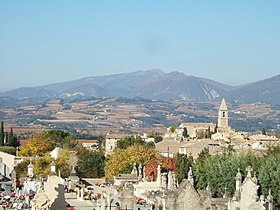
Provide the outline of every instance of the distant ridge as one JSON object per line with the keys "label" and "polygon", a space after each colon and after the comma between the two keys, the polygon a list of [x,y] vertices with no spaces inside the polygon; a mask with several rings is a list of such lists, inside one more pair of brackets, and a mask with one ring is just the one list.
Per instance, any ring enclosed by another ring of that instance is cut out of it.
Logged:
{"label": "distant ridge", "polygon": [[272,104],[276,103],[280,103],[280,75],[278,75],[271,78],[266,79],[256,82],[236,87],[233,88],[227,92],[225,97],[230,100],[235,101],[241,103],[249,103],[264,102]]}
{"label": "distant ridge", "polygon": [[280,75],[257,82],[241,86],[235,87],[204,78],[192,76],[187,76],[183,73],[177,71],[166,73],[159,69],[139,71],[128,73],[88,77],[76,80],[65,82],[52,84],[36,87],[20,88],[5,92],[0,95],[17,99],[38,98],[58,98],[71,99],[109,96],[124,97],[130,98],[139,97],[155,100],[173,100],[196,101],[213,101],[222,98],[243,103],[265,102],[268,103],[280,103]]}

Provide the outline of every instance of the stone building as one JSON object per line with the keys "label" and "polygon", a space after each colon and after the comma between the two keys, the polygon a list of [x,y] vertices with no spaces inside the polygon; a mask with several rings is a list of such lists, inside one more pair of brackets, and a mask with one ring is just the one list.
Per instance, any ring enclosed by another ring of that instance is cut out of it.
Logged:
{"label": "stone building", "polygon": [[[209,127],[211,132],[214,132],[215,126],[215,124],[213,123],[181,123],[178,129],[184,130],[182,129],[186,128],[187,130],[188,136],[193,139],[194,138],[205,138],[207,134]],[[179,133],[182,135],[182,132]],[[180,137],[184,137],[182,136],[177,136]]]}
{"label": "stone building", "polygon": [[0,152],[0,174],[10,178],[10,174],[13,170],[15,166],[19,163],[23,161],[23,158],[3,152]]}
{"label": "stone building", "polygon": [[223,98],[218,111],[218,129],[221,130],[227,130],[229,128],[228,121],[229,120],[228,113],[228,109],[224,98]]}
{"label": "stone building", "polygon": [[112,153],[115,148],[117,144],[117,141],[121,139],[123,139],[129,135],[126,134],[108,134],[106,135],[105,144],[105,154],[106,156]]}

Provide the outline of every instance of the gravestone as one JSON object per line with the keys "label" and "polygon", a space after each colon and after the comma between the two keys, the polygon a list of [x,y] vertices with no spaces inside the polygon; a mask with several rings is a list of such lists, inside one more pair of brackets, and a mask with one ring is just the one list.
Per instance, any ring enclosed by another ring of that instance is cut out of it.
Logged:
{"label": "gravestone", "polygon": [[64,196],[65,191],[63,183],[61,182],[61,178],[57,176],[53,175],[54,176],[50,176],[45,184],[44,188],[45,192],[50,200],[51,206],[50,210],[65,210],[68,208],[66,207],[65,194]]}
{"label": "gravestone", "polygon": [[64,192],[64,186],[60,177],[53,175],[49,177],[47,181],[44,185],[44,189],[41,188],[36,194],[33,200],[32,201],[32,210],[67,210]]}
{"label": "gravestone", "polygon": [[134,210],[135,208],[135,199],[136,201],[134,194],[134,188],[132,184],[127,184],[125,187],[125,188],[122,194],[119,199],[120,199],[121,203],[121,209],[124,210]]}
{"label": "gravestone", "polygon": [[51,207],[50,201],[48,197],[43,189],[39,189],[38,191],[31,202],[32,208],[32,210],[50,210],[50,205]]}

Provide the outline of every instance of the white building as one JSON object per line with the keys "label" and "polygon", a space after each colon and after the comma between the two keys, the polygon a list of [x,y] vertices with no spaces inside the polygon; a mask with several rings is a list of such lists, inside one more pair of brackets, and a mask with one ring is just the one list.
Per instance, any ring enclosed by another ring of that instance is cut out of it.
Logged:
{"label": "white building", "polygon": [[125,134],[108,134],[106,135],[105,146],[105,156],[106,156],[112,153],[115,148],[117,144],[117,141],[123,139],[129,135]]}

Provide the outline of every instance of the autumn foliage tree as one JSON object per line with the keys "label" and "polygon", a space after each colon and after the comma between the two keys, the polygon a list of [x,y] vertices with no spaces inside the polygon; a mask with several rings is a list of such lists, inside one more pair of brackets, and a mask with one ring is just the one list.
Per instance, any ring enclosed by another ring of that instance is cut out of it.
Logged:
{"label": "autumn foliage tree", "polygon": [[49,173],[50,175],[50,165],[52,161],[52,159],[50,155],[49,154],[45,154],[45,155],[36,159],[36,161],[34,161],[34,175],[37,176],[42,176],[46,177]]}
{"label": "autumn foliage tree", "polygon": [[60,153],[58,157],[59,158],[55,160],[56,166],[57,173],[58,172],[60,172],[61,176],[62,177],[64,178],[69,176],[71,171],[72,159],[69,157],[71,156],[69,150],[67,149],[63,149]]}
{"label": "autumn foliage tree", "polygon": [[35,136],[28,140],[27,144],[19,147],[19,156],[35,157],[33,158],[37,160],[34,163],[34,175],[41,175],[46,176],[50,171],[50,164],[53,160],[49,153],[56,147],[62,148],[58,157],[55,161],[56,164],[57,174],[59,170],[63,178],[69,176],[71,169],[70,157],[69,153],[69,149],[74,147],[78,144],[73,140],[73,136],[67,132],[59,130],[49,130],[51,131],[46,131],[40,134]]}
{"label": "autumn foliage tree", "polygon": [[[47,153],[42,156],[36,157],[32,159],[33,167],[34,165],[34,170],[33,172],[35,177],[39,177],[41,176],[45,177],[50,174],[50,166],[52,161],[54,160],[56,165],[56,172],[61,174],[61,177],[67,177],[70,175],[71,167],[70,157],[69,152],[67,149],[63,149],[60,153],[57,159],[55,160]],[[27,175],[27,167],[30,162],[29,161],[31,160],[26,160],[16,165],[18,166],[15,167],[15,168],[17,176],[20,177],[26,177]]]}
{"label": "autumn foliage tree", "polygon": [[44,154],[48,152],[53,150],[55,147],[68,148],[73,148],[77,146],[77,144],[74,140],[72,135],[71,135],[67,132],[59,130],[49,130],[51,131],[46,131],[29,139],[27,144],[19,147],[20,152],[19,153],[20,156],[44,156]]}
{"label": "autumn foliage tree", "polygon": [[43,156],[49,151],[53,150],[54,148],[54,146],[51,141],[49,141],[41,136],[42,135],[37,135],[28,140],[28,141],[26,145],[22,146],[19,147],[19,155],[22,156],[27,156],[31,157],[36,156]]}
{"label": "autumn foliage tree", "polygon": [[159,152],[152,148],[142,145],[137,144],[129,147],[125,149],[120,149],[118,148],[114,150],[114,151],[107,162],[105,166],[105,174],[106,178],[111,178],[116,175],[118,174],[127,167],[133,165],[134,163],[139,164],[145,165],[148,161],[154,158],[159,158],[160,156]]}
{"label": "autumn foliage tree", "polygon": [[27,160],[25,160],[20,163],[16,165],[14,169],[18,178],[21,177],[27,177],[27,171],[28,173],[27,169],[28,165],[29,165],[30,161],[26,159]]}
{"label": "autumn foliage tree", "polygon": [[45,138],[41,135],[37,135],[28,140],[28,141],[26,145],[22,146],[19,147],[19,155],[22,156],[26,156],[30,157],[37,156],[44,156],[45,154],[46,153],[53,150],[55,146],[52,142]]}

